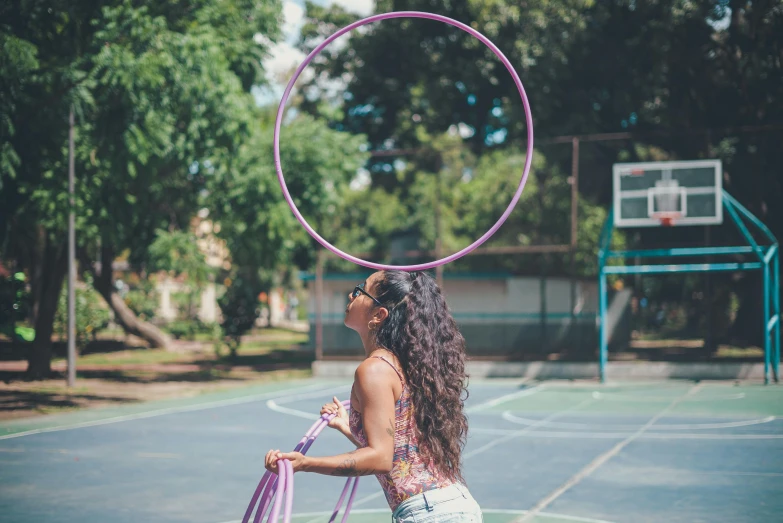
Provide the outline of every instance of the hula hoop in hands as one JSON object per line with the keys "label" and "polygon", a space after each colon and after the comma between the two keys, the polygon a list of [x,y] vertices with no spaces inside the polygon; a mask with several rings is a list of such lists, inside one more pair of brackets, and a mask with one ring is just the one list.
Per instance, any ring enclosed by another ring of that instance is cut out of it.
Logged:
{"label": "hula hoop in hands", "polygon": [[[285,497],[285,505],[283,511],[283,523],[290,523],[294,491],[294,474],[290,460],[278,460],[279,476],[266,470],[253,495],[241,523],[248,523],[254,509],[258,506],[253,522],[259,523],[266,513],[273,499],[272,509],[267,520],[268,523],[277,522],[281,511],[283,497]],[[314,423],[293,450],[305,455],[315,440],[335,415],[323,415]],[[342,506],[349,487],[353,482],[353,487],[342,519],[342,523],[346,522],[354,500],[358,485],[359,477],[348,478],[333,512],[329,523],[333,522]],[[350,399],[341,402],[346,409],[350,409]]]}
{"label": "hula hoop in hands", "polygon": [[[522,82],[508,59],[491,41],[482,34],[469,26],[450,18],[432,13],[412,11],[400,11],[375,15],[355,22],[334,33],[312,51],[299,66],[290,80],[284,92],[278,109],[274,131],[274,160],[279,182],[286,200],[293,213],[309,234],[323,246],[344,259],[365,267],[381,270],[394,270],[417,271],[429,269],[454,261],[474,250],[490,238],[506,220],[520,198],[527,180],[532,161],[533,145],[533,122],[528,100]],[[487,232],[472,244],[458,252],[441,259],[421,264],[396,266],[371,262],[355,257],[336,248],[318,234],[307,222],[298,210],[291,197],[285,182],[281,165],[279,145],[281,123],[287,101],[294,84],[308,64],[330,43],[342,35],[358,27],[374,22],[394,18],[421,18],[439,21],[456,27],[468,33],[481,41],[500,59],[513,78],[522,100],[525,114],[527,133],[527,145],[526,158],[523,173],[518,187],[511,202],[499,219]]]}

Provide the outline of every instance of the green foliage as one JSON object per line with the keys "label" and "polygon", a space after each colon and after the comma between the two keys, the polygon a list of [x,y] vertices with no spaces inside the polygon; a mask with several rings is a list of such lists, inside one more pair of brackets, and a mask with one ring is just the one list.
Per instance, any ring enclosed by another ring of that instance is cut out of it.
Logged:
{"label": "green foliage", "polygon": [[[151,10],[125,4],[105,11],[105,21],[95,38],[112,43],[95,56],[95,74],[100,84],[108,88],[98,92],[97,108],[108,111],[103,115],[96,115],[96,120],[105,126],[95,143],[100,171],[112,174],[112,184],[104,189],[97,203],[101,209],[111,208],[112,212],[102,220],[116,244],[131,248],[133,264],[145,260],[148,248],[160,234],[158,230],[172,227],[185,229],[199,205],[199,194],[225,154],[230,153],[248,132],[249,117],[252,99],[242,86],[242,81],[231,72],[231,57],[224,52],[225,42],[214,26],[196,25],[183,32],[169,30],[166,18],[154,15]],[[120,228],[109,227],[119,215],[129,217]],[[177,242],[182,238],[173,236],[168,243]]]}
{"label": "green foliage", "polygon": [[[76,344],[78,349],[83,349],[90,339],[94,339],[98,332],[108,327],[110,318],[109,311],[100,296],[93,288],[91,280],[87,277],[87,280],[78,284],[75,290],[75,316]],[[67,336],[68,317],[67,298],[67,286],[62,289],[55,316],[54,329],[64,341]]]}
{"label": "green foliage", "polygon": [[[489,245],[568,243],[568,175],[572,160],[570,143],[554,144],[545,139],[556,136],[630,132],[630,140],[582,141],[580,148],[578,271],[585,276],[595,273],[595,248],[605,210],[611,205],[610,167],[617,161],[633,162],[649,158],[676,160],[715,158],[723,160],[724,187],[767,224],[779,239],[783,234],[783,188],[779,174],[783,168],[783,150],[780,146],[780,123],[783,119],[783,65],[779,59],[783,24],[779,2],[762,2],[665,0],[652,2],[573,0],[550,1],[470,0],[458,3],[429,0],[378,0],[376,12],[409,10],[437,12],[473,26],[500,48],[520,75],[531,103],[539,149],[546,154],[546,165],[535,164],[532,177],[517,207]],[[501,170],[527,136],[519,95],[505,68],[480,42],[452,27],[431,21],[401,19],[385,21],[351,33],[345,46],[331,46],[310,65],[315,72],[299,105],[303,111],[330,119],[335,128],[365,133],[372,151],[386,151],[369,161],[373,189],[381,187],[390,198],[413,211],[399,220],[421,230],[423,247],[432,248],[435,227],[428,204],[416,209],[414,196],[432,203],[437,172],[445,184],[443,214],[445,227],[453,215],[460,215],[464,225],[443,230],[442,240],[452,251],[466,244],[494,222],[508,200],[510,179],[478,166],[493,164]],[[445,192],[460,192],[459,173],[447,173],[422,151],[445,151],[431,137],[458,126],[474,159],[473,194],[460,198],[472,206],[460,208]],[[716,275],[710,280],[717,295],[735,291],[741,302],[732,335],[742,340],[759,331],[760,286],[752,273],[738,276]],[[299,48],[310,52],[327,34],[353,20],[342,9],[309,3]],[[648,228],[627,237],[615,234],[616,243],[640,248],[655,245],[698,245],[704,241],[703,229],[685,228]],[[567,256],[504,257],[499,265],[524,272],[535,268],[561,272]],[[733,226],[711,227],[711,243],[722,246],[739,241]],[[492,267],[488,257],[467,257],[453,264],[450,269]],[[357,245],[389,244],[382,236],[358,243],[361,233],[352,233]],[[699,285],[699,275],[685,276],[686,285]],[[407,162],[402,177],[394,162]],[[379,209],[366,209],[368,222]],[[713,311],[725,311],[724,305],[710,304]],[[332,82],[343,82],[346,88],[335,90]],[[388,149],[406,150],[395,158]]]}
{"label": "green foliage", "polygon": [[198,319],[186,319],[184,320],[177,320],[167,323],[164,328],[176,339],[181,339],[194,340],[198,337],[204,337],[210,340],[217,340],[221,338],[222,332],[220,325],[216,323],[205,323]]}
{"label": "green foliage", "polygon": [[225,340],[229,347],[232,357],[235,357],[243,335],[252,328],[258,316],[260,309],[258,297],[262,287],[256,279],[237,276],[227,287],[225,293],[219,298],[218,303],[222,311],[223,319],[221,326]]}
{"label": "green foliage", "polygon": [[25,88],[32,80],[32,74],[39,65],[37,58],[37,48],[29,42],[7,33],[4,27],[0,26],[0,54],[3,58],[0,62],[0,173],[5,173],[0,178],[0,190],[3,190],[3,177],[16,178],[16,169],[21,161],[14,145],[10,140],[16,133],[14,118],[18,105],[23,104],[28,96],[25,92]]}
{"label": "green foliage", "polygon": [[[484,151],[478,158],[458,136],[448,134],[428,140],[430,145],[396,174],[401,178],[412,180],[406,186],[388,190],[382,187],[368,187],[358,190],[347,190],[339,213],[328,230],[336,233],[339,245],[350,252],[366,252],[377,259],[383,259],[395,233],[408,230],[419,231],[419,249],[433,249],[438,232],[435,225],[435,202],[440,201],[442,251],[444,255],[467,247],[490,229],[509,205],[517,188],[524,167],[525,155],[514,149]],[[567,176],[537,150],[526,187],[508,219],[486,245],[535,245],[568,244],[570,240],[570,187]],[[589,278],[597,272],[596,246],[607,214],[603,208],[580,197],[576,267],[578,274]],[[466,271],[505,270],[519,274],[541,272],[541,258],[536,256],[468,256],[453,263],[449,269]],[[566,273],[571,269],[566,256],[553,256],[545,261],[550,274]],[[329,270],[351,270],[351,263],[329,259]],[[422,171],[417,167],[425,162],[439,166],[438,174]],[[614,247],[625,244],[622,231],[614,235]],[[422,157],[426,155],[435,156],[437,160]]]}
{"label": "green foliage", "polygon": [[[494,132],[508,128],[516,138],[524,131],[521,103],[510,75],[490,50],[475,38],[449,25],[429,20],[396,19],[373,25],[365,31],[353,31],[347,45],[327,50],[312,66],[315,70],[310,97],[302,106],[310,112],[319,109],[317,99],[330,89],[323,76],[334,78],[350,75],[340,124],[353,131],[366,133],[374,149],[387,147],[387,140],[402,149],[419,144],[416,129],[422,127],[432,134],[439,134],[453,124],[463,122],[476,132],[469,140],[475,152],[496,144]],[[436,0],[381,0],[376,3],[376,12],[407,10],[437,12],[468,24],[478,29],[501,49],[523,78],[529,93],[542,93],[551,98],[565,93],[571,86],[559,83],[557,73],[568,75],[568,46],[589,24],[583,12],[595,4],[589,0],[536,0],[523,4],[510,0],[474,0],[444,3]],[[307,20],[302,29],[301,49],[309,52],[322,38],[347,21],[345,13],[337,7],[326,10],[308,2]],[[547,104],[535,99],[537,122],[543,112],[555,113],[557,101],[553,98],[553,103]]]}
{"label": "green foliage", "polygon": [[[231,318],[224,327],[228,336],[239,336],[254,319],[257,293],[313,264],[316,243],[296,221],[281,194],[272,159],[272,111],[257,111],[249,90],[264,81],[260,61],[280,35],[281,0],[203,0],[188,2],[31,0],[0,7],[0,244],[3,256],[34,277],[31,286],[59,295],[61,286],[35,280],[36,275],[57,273],[44,262],[63,258],[67,204],[67,114],[72,107],[76,116],[76,217],[81,265],[87,269],[128,249],[133,270],[158,268],[202,282],[209,279],[191,236],[184,232],[197,211],[206,206],[231,254],[233,284],[223,302]],[[532,106],[538,137],[640,130],[638,140],[581,145],[577,269],[583,276],[595,273],[595,245],[610,198],[608,175],[615,160],[722,158],[727,188],[781,235],[783,188],[778,179],[783,157],[778,134],[731,132],[693,133],[691,129],[773,126],[783,120],[783,86],[779,47],[783,21],[775,2],[576,0],[468,0],[460,3],[429,0],[377,0],[377,11],[412,10],[438,12],[476,27],[499,46],[523,78]],[[439,238],[446,253],[461,249],[484,233],[508,205],[522,171],[526,131],[518,93],[507,71],[484,45],[453,27],[425,20],[389,20],[352,33],[346,46],[331,46],[312,63],[313,81],[302,81],[282,133],[282,164],[291,196],[310,225],[340,249],[384,258],[395,232],[414,230],[420,234],[420,247],[430,249]],[[570,147],[540,144],[526,189],[505,225],[487,245],[531,245],[569,242]],[[324,37],[357,18],[341,8],[308,2],[300,47],[308,52]],[[566,271],[566,257],[476,257],[460,259],[451,269],[503,268],[515,272]],[[688,230],[641,232],[641,244],[661,238],[694,242]],[[152,314],[149,295],[125,296],[139,314]],[[350,186],[360,168],[367,168],[369,187]],[[369,155],[368,151],[407,148],[402,156]],[[715,243],[730,239],[726,228],[715,228]],[[742,303],[758,303],[758,299],[740,287]],[[435,227],[435,202],[440,202],[441,229]]]}
{"label": "green foliage", "polygon": [[[638,139],[582,145],[580,159],[580,193],[588,200],[608,207],[612,198],[607,176],[616,160],[636,161],[638,150],[656,146],[669,159],[722,158],[729,189],[781,234],[781,207],[774,204],[783,198],[783,186],[764,173],[779,172],[783,161],[778,129],[756,134],[719,130],[744,126],[777,126],[783,117],[783,106],[772,102],[783,98],[783,71],[779,57],[783,20],[775,3],[669,0],[654,2],[571,0],[536,0],[524,3],[507,0],[443,2],[432,0],[379,0],[375,11],[410,10],[437,12],[473,26],[495,43],[519,72],[531,102],[537,137],[638,130]],[[312,66],[316,71],[301,106],[307,112],[333,117],[335,127],[366,134],[372,150],[430,148],[429,135],[438,135],[451,126],[462,126],[470,151],[481,157],[485,150],[515,148],[527,137],[519,94],[503,64],[479,41],[453,27],[433,21],[401,19],[371,25],[366,31],[352,31],[347,45],[327,49]],[[339,7],[326,9],[309,2],[300,47],[307,52],[321,39],[349,20]],[[384,168],[397,158],[378,155],[370,164],[374,185],[391,189],[412,183],[412,178],[392,177]],[[545,148],[548,162],[565,174],[571,163],[569,145]],[[323,100],[334,81],[345,77],[347,86],[325,111]],[[416,158],[416,171],[435,172],[433,166]],[[660,230],[644,231],[642,240],[657,241]],[[677,241],[687,239],[688,231],[676,230]],[[718,232],[728,239],[729,227]]]}
{"label": "green foliage", "polygon": [[166,325],[166,330],[176,339],[182,339],[187,338],[191,336],[193,332],[192,325],[192,321],[185,321],[179,320],[171,322]]}
{"label": "green foliage", "polygon": [[184,279],[186,290],[181,293],[173,293],[172,298],[179,308],[185,310],[185,318],[190,321],[196,321],[196,308],[200,294],[203,290],[204,286],[212,277],[214,273],[211,267],[207,264],[206,259],[198,244],[196,236],[190,232],[180,231],[167,232],[162,230],[157,230],[155,241],[149,246],[150,262],[150,269],[154,271],[164,271],[172,277]]}
{"label": "green foliage", "polygon": [[[46,291],[35,295],[37,300],[60,295],[61,279],[48,276],[62,272],[46,265],[61,263],[67,221],[68,113],[75,110],[76,224],[79,255],[82,267],[90,271],[97,260],[107,267],[118,253],[129,249],[131,268],[143,271],[156,230],[185,229],[198,208],[208,178],[228,160],[249,133],[251,108],[255,105],[249,89],[264,82],[260,60],[280,35],[281,0],[200,0],[196,2],[156,2],[124,0],[105,2],[31,0],[0,7],[0,146],[0,240],[4,258],[14,258],[29,275],[46,275],[31,285]],[[111,277],[95,280],[103,292],[113,292]]]}
{"label": "green foliage", "polygon": [[187,281],[197,286],[201,285],[209,279],[212,274],[212,270],[206,262],[205,256],[199,247],[196,236],[190,232],[157,230],[155,239],[149,248],[150,259],[149,268],[153,271],[164,271],[175,277],[184,276]]}
{"label": "green foliage", "polygon": [[[125,1],[108,4],[89,2],[48,2],[44,8],[37,2],[14,3],[3,10],[5,26],[0,27],[4,66],[0,113],[5,119],[0,144],[4,163],[18,164],[16,182],[3,196],[9,200],[8,210],[25,215],[26,221],[45,226],[52,234],[62,230],[67,210],[67,117],[70,106],[76,107],[76,211],[79,242],[88,248],[95,236],[102,236],[102,246],[117,252],[130,247],[134,264],[143,263],[156,229],[186,224],[197,207],[199,191],[221,155],[233,149],[248,132],[248,113],[253,104],[249,86],[263,82],[258,59],[279,36],[280,1],[208,0],[194,4],[146,3]],[[7,185],[11,171],[3,168],[0,174]],[[257,33],[267,38],[260,45],[253,38]],[[34,68],[35,74],[21,74]]]}
{"label": "green foliage", "polygon": [[1,332],[12,338],[18,335],[25,337],[18,330],[17,323],[22,322],[27,318],[30,312],[31,297],[26,285],[24,273],[17,273],[7,277],[0,277],[0,332]]}
{"label": "green foliage", "polygon": [[128,291],[123,298],[125,303],[141,320],[146,321],[153,319],[155,316],[158,308],[159,298],[154,289],[136,288]]}
{"label": "green foliage", "polygon": [[[208,199],[211,217],[220,228],[218,236],[226,241],[234,266],[248,274],[252,273],[271,284],[272,276],[268,273],[293,265],[307,268],[313,261],[313,242],[292,214],[282,194],[274,168],[272,150],[272,122],[267,114],[261,125],[255,129],[249,140],[241,146],[229,167],[215,172]],[[281,159],[288,189],[297,207],[308,222],[329,241],[332,230],[326,227],[338,214],[344,191],[353,176],[368,156],[362,150],[363,138],[329,129],[325,123],[308,116],[299,116],[283,128],[281,142]]]}

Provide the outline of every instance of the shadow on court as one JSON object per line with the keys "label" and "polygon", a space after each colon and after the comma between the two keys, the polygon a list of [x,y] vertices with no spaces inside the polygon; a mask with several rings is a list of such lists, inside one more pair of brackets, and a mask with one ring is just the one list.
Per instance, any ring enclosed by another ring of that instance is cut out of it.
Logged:
{"label": "shadow on court", "polygon": [[[468,403],[470,430],[463,466],[469,489],[482,506],[485,523],[527,522],[544,523],[569,522],[743,522],[778,521],[783,504],[783,388],[750,384],[667,382],[600,385],[586,382],[550,382],[522,384],[508,380],[474,381]],[[223,523],[240,521],[263,470],[262,459],[269,448],[292,448],[314,420],[321,405],[332,397],[347,398],[351,386],[347,381],[304,380],[297,383],[281,383],[167,403],[159,402],[53,417],[49,424],[20,422],[0,423],[0,496],[0,511],[12,521],[115,522],[145,521]],[[327,522],[345,480],[310,474],[295,475],[294,522]],[[390,513],[374,477],[361,478],[350,522],[388,522]],[[352,448],[343,436],[326,430],[310,451],[317,456],[347,451]]]}
{"label": "shadow on court", "polygon": [[130,400],[109,396],[104,396],[92,394],[70,394],[66,396],[56,393],[17,391],[12,392],[0,391],[0,412],[22,410],[36,409],[43,411],[50,409],[76,408],[82,406],[84,401],[97,401],[114,403],[119,404],[128,403]]}

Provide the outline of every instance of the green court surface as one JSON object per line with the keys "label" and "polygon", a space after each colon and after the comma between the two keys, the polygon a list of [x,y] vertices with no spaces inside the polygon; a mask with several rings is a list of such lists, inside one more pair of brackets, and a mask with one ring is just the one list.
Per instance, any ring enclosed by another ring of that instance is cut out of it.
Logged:
{"label": "green court surface", "polygon": [[627,384],[607,386],[582,383],[573,385],[544,383],[536,387],[533,394],[529,394],[489,407],[493,412],[510,411],[557,411],[578,406],[581,413],[607,414],[654,414],[671,403],[676,401],[669,413],[673,415],[724,416],[783,416],[783,388],[775,386],[723,383],[698,383]]}
{"label": "green court surface", "polygon": [[[472,380],[468,402],[469,434],[463,457],[467,486],[482,508],[485,523],[698,523],[783,522],[783,387],[750,383],[669,381],[657,383],[609,383],[554,381]],[[0,423],[0,512],[2,521],[84,523],[103,522],[240,523],[263,472],[263,458],[267,450],[293,448],[316,418],[321,405],[334,397],[347,399],[351,381],[310,379],[275,383],[199,396]],[[298,523],[326,523],[346,480],[313,474],[296,474],[292,521]],[[389,522],[391,513],[374,477],[361,478],[349,522]],[[316,441],[309,453],[328,456],[353,449],[343,436],[327,429]]]}
{"label": "green court surface", "polygon": [[0,422],[0,438],[22,434],[52,431],[97,425],[112,421],[120,421],[146,418],[191,410],[201,410],[211,405],[215,407],[258,401],[264,398],[282,394],[289,390],[299,390],[311,383],[306,380],[289,380],[204,394],[197,396],[131,404],[113,407],[99,408],[80,411]]}

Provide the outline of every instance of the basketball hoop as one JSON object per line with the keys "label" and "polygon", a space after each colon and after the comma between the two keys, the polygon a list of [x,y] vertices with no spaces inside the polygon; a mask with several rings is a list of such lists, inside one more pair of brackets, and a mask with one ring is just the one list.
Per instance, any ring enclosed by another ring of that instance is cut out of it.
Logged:
{"label": "basketball hoop", "polygon": [[670,227],[674,225],[677,220],[687,215],[687,197],[684,187],[680,187],[678,182],[668,177],[656,181],[654,186],[648,189],[648,217],[659,222],[663,227]]}
{"label": "basketball hoop", "polygon": [[679,161],[619,163],[613,165],[613,198],[614,226],[619,227],[661,227],[720,224],[723,220],[722,163],[718,160]]}
{"label": "basketball hoop", "polygon": [[661,226],[668,227],[674,226],[676,221],[677,220],[682,217],[682,213],[676,212],[659,212],[651,215],[651,218],[658,220],[660,222]]}

